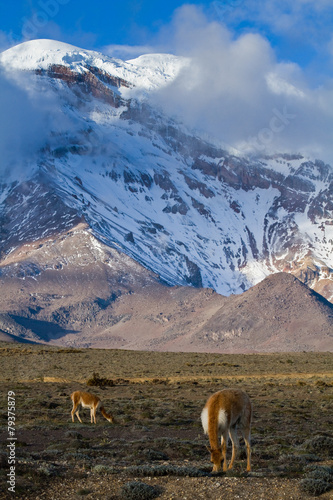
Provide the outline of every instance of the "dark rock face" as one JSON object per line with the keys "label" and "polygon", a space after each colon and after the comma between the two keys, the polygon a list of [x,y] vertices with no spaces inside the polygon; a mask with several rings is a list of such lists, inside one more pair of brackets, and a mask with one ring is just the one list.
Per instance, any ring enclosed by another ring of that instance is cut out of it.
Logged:
{"label": "dark rock face", "polygon": [[77,211],[65,204],[58,195],[55,190],[44,184],[41,177],[38,182],[31,181],[18,184],[9,189],[8,195],[0,213],[0,257],[5,255],[13,249],[25,243],[35,241],[42,237],[57,236],[63,231],[72,227],[80,222],[81,218]]}
{"label": "dark rock face", "polygon": [[106,84],[116,88],[123,86],[128,88],[131,85],[123,79],[111,76],[97,68],[91,66],[87,66],[87,71],[79,74],[73,71],[69,68],[61,65],[51,65],[47,71],[41,70],[36,70],[36,74],[42,76],[46,76],[52,79],[58,79],[64,82],[76,92],[80,91],[87,95],[90,95],[104,101],[113,107],[119,107],[124,102],[116,92],[105,85]]}

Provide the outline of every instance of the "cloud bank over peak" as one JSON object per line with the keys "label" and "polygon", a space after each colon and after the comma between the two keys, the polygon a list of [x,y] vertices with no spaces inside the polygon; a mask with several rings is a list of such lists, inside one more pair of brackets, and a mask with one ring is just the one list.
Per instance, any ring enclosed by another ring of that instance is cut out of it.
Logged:
{"label": "cloud bank over peak", "polygon": [[[138,40],[138,45],[110,45],[102,47],[102,53],[126,60],[148,53],[167,53],[186,57],[191,63],[185,64],[172,81],[150,94],[151,102],[179,120],[242,154],[258,154],[280,152],[293,152],[320,158],[333,164],[332,132],[333,128],[333,39],[329,22],[320,25],[323,16],[329,20],[332,13],[331,0],[288,0],[270,0],[264,3],[253,0],[212,1],[203,7],[186,4],[177,9],[169,23],[160,26],[158,32]],[[26,79],[20,83],[8,80],[6,75],[0,73],[0,104],[3,111],[0,119],[1,147],[6,153],[7,163],[15,162],[15,147],[10,146],[17,130],[24,150],[36,149],[30,145],[40,146],[47,130],[62,127],[62,121],[56,113],[57,105],[47,94],[35,100],[31,91],[27,101],[22,90],[30,84]],[[316,62],[301,64],[299,56],[306,44],[317,54]],[[283,57],[283,44],[288,45],[290,58]],[[283,37],[283,43],[274,43],[277,37]],[[53,25],[50,20],[48,27],[52,33]],[[4,34],[0,30],[0,46]],[[27,116],[34,116],[31,122]]]}
{"label": "cloud bank over peak", "polygon": [[72,122],[62,113],[60,100],[54,93],[46,89],[42,92],[36,91],[34,75],[20,71],[11,70],[7,72],[4,67],[0,67],[0,149],[1,153],[0,176],[8,181],[11,179],[24,178],[26,171],[31,173],[31,168],[37,168],[38,152],[52,139],[52,135],[59,136],[64,132],[72,129]]}
{"label": "cloud bank over peak", "polygon": [[292,62],[278,60],[273,48],[265,37],[259,34],[248,32],[236,37],[230,29],[218,22],[209,20],[201,9],[193,5],[185,5],[177,10],[170,25],[163,28],[160,33],[157,45],[159,49],[191,58],[192,63],[183,68],[175,80],[151,96],[152,101],[191,127],[207,133],[239,151],[240,154],[249,154],[283,152],[300,152],[306,155],[314,155],[333,163],[333,151],[331,135],[333,120],[333,80],[317,88],[311,88],[303,71],[298,65]]}

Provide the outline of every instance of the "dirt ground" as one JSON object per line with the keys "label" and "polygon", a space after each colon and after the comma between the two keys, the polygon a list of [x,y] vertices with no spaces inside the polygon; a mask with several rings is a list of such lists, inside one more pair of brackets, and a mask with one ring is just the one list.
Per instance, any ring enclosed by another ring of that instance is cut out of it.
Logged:
{"label": "dirt ground", "polygon": [[[18,498],[22,500],[81,498],[91,499],[122,500],[158,498],[162,500],[229,499],[284,499],[333,498],[333,355],[328,353],[311,353],[264,355],[226,355],[136,352],[129,351],[79,350],[0,344],[2,375],[0,438],[2,443],[11,443],[8,427],[15,432],[15,493],[8,492],[7,475],[9,471],[10,450],[3,447],[0,456],[0,499]],[[200,412],[211,393],[226,387],[240,387],[250,395],[254,409],[252,432],[252,472],[246,473],[246,454],[241,440],[241,451],[232,472],[212,474],[209,454],[206,448],[208,441],[201,427]],[[107,412],[113,413],[116,423],[110,424],[98,413],[96,425],[90,423],[89,410],[80,410],[83,423],[72,423],[70,393],[77,389],[89,391],[100,397]],[[8,403],[14,401],[15,426],[9,425]]]}

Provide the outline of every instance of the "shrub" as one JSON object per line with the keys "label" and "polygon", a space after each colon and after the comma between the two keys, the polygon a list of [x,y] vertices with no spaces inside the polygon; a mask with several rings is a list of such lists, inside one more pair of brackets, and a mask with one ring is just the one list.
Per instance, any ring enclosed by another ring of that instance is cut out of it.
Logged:
{"label": "shrub", "polygon": [[317,479],[322,479],[329,482],[333,482],[333,467],[327,466],[311,465],[306,468],[308,472],[308,476]]}
{"label": "shrub", "polygon": [[160,476],[167,476],[172,475],[184,477],[199,477],[208,476],[211,475],[198,469],[194,467],[179,467],[172,465],[159,465],[155,466],[143,465],[138,466],[130,466],[127,470],[130,474],[138,476],[149,476],[153,477]]}
{"label": "shrub", "polygon": [[307,477],[300,481],[300,486],[301,490],[311,495],[316,496],[320,495],[332,489],[333,487],[333,468],[329,466],[312,466],[307,467],[308,472]]}
{"label": "shrub", "polygon": [[125,500],[149,500],[155,498],[161,494],[161,489],[147,484],[139,481],[130,481],[132,482],[125,483],[121,490],[120,497]]}
{"label": "shrub", "polygon": [[43,476],[54,476],[58,475],[58,473],[57,469],[54,465],[44,463],[46,464],[41,464],[37,469],[37,473]]}
{"label": "shrub", "polygon": [[317,380],[319,381],[316,381],[315,385],[318,387],[327,388],[325,387],[330,387],[333,385],[329,383],[326,383],[326,382],[322,380]]}
{"label": "shrub", "polygon": [[310,478],[306,478],[301,480],[300,485],[301,490],[306,493],[310,495],[317,496],[322,494],[330,490],[331,488],[331,484],[321,479]]}
{"label": "shrub", "polygon": [[82,434],[74,430],[70,430],[65,433],[66,438],[67,437],[70,437],[74,439],[82,439]]}
{"label": "shrub", "polygon": [[313,453],[317,453],[321,456],[327,456],[331,457],[333,454],[333,438],[329,436],[323,435],[318,435],[304,442],[301,448]]}
{"label": "shrub", "polygon": [[169,460],[169,459],[168,455],[160,451],[155,450],[151,449],[147,449],[149,450],[144,450],[142,454],[146,459],[151,461],[158,460]]}
{"label": "shrub", "polygon": [[114,467],[101,464],[96,464],[92,469],[93,472],[100,474],[106,473],[111,474],[119,474],[119,469],[115,468]]}
{"label": "shrub", "polygon": [[109,379],[105,377],[101,377],[98,373],[94,372],[93,373],[92,377],[87,380],[86,384],[89,386],[97,386],[101,387],[106,386],[112,386],[122,384],[127,384],[131,382],[127,379],[119,378],[113,379]]}
{"label": "shrub", "polygon": [[90,386],[101,386],[99,387],[106,386],[112,386],[114,385],[114,381],[110,379],[108,379],[104,377],[100,377],[100,375],[99,374],[94,372],[91,378],[89,380],[88,378],[87,385]]}

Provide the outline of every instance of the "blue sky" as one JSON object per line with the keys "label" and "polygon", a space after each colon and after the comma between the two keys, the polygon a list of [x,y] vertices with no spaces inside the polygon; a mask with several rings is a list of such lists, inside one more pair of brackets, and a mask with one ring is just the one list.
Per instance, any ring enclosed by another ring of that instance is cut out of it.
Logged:
{"label": "blue sky", "polygon": [[[264,145],[280,150],[307,153],[333,162],[333,0],[221,0],[203,1],[193,0],[187,3],[171,0],[160,2],[149,0],[26,0],[17,0],[13,2],[0,2],[0,52],[15,44],[36,38],[49,38],[69,43],[85,49],[97,50],[114,57],[130,59],[144,53],[164,52],[191,57],[195,63],[171,85],[156,96],[157,102],[175,114],[180,114],[185,123],[194,128],[201,127],[207,132],[233,146],[246,150],[251,143],[261,151]],[[278,115],[284,117],[285,128],[273,133],[271,126]]]}
{"label": "blue sky", "polygon": [[[18,0],[14,2],[1,2],[0,11],[0,48],[3,50],[14,43],[18,43],[28,38],[52,38],[74,44],[83,48],[101,50],[106,46],[130,46],[175,51],[175,47],[168,46],[168,30],[171,38],[175,13],[185,2],[170,0],[166,2],[158,2],[151,0],[125,0],[117,1],[97,0],[93,2],[89,0]],[[317,83],[333,73],[333,4],[331,0],[242,0],[203,1],[193,0],[188,4],[195,5],[202,10],[208,22],[214,21],[226,26],[235,37],[248,32],[260,34],[268,40],[274,51],[278,60],[291,61],[298,64]],[[181,47],[177,47],[177,51],[181,52]]]}

